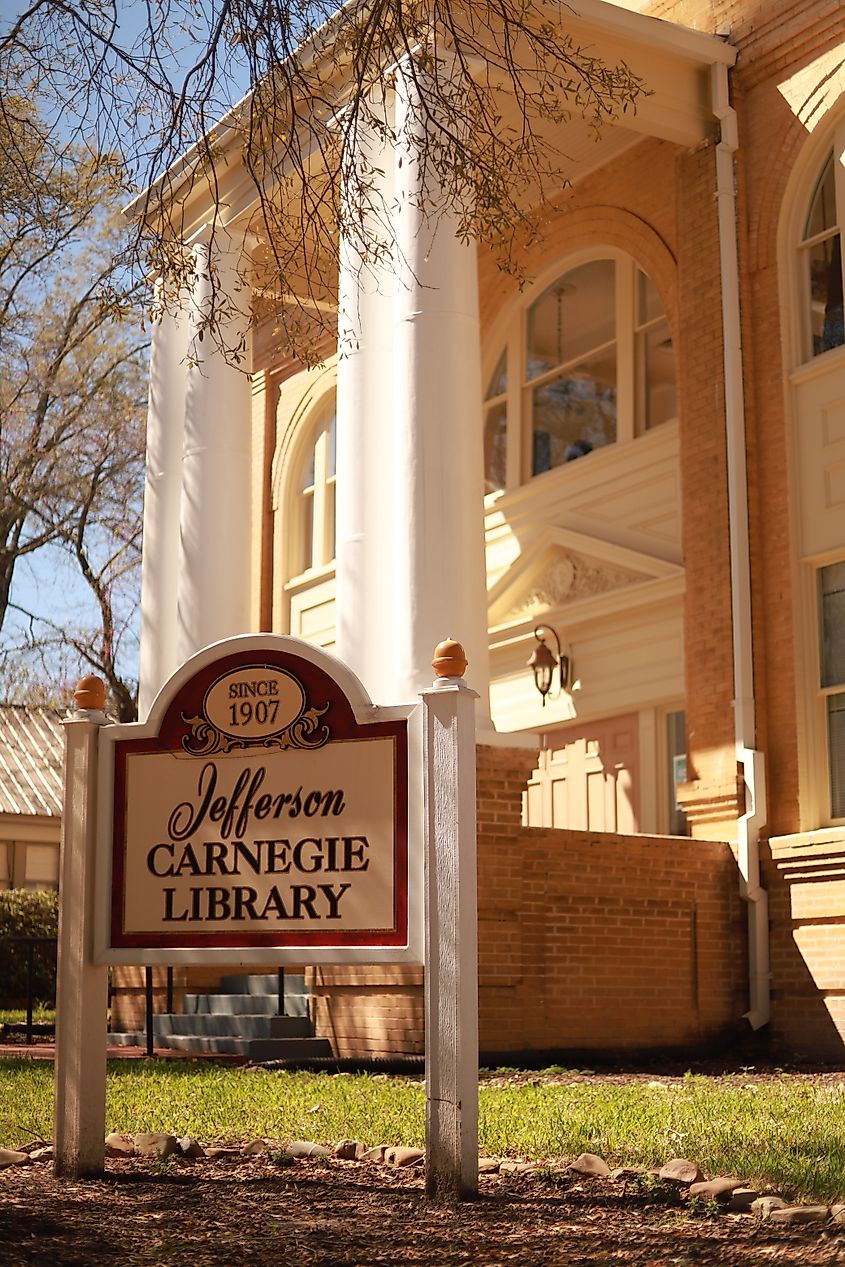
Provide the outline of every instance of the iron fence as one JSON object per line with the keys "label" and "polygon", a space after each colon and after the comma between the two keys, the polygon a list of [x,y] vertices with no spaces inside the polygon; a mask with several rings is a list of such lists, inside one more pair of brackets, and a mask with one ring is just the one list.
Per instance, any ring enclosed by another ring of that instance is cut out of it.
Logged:
{"label": "iron fence", "polygon": [[6,1003],[15,1006],[24,1005],[26,1014],[25,1031],[27,1044],[33,1041],[34,1028],[33,1015],[36,1003],[55,1006],[57,942],[56,936],[11,935],[0,938],[0,995]]}

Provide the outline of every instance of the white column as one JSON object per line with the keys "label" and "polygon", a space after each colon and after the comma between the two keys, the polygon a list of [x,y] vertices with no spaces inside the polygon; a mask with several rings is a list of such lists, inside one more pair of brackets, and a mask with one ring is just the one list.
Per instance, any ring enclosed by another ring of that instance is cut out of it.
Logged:
{"label": "white column", "polygon": [[[336,584],[337,654],[360,678],[375,702],[394,702],[397,698],[389,638],[384,636],[392,605],[391,433],[393,290],[391,209],[393,152],[365,112],[392,109],[392,102],[372,101],[360,113],[353,133],[347,135],[345,207],[340,246],[338,330]],[[363,188],[371,186],[369,205],[362,205]]]}
{"label": "white column", "polygon": [[106,692],[102,681],[92,677],[81,680],[76,693],[78,711],[65,723],[64,800],[60,862],[60,903],[57,970],[55,1084],[55,1173],[74,1178],[101,1174],[104,1166],[108,968],[92,964],[98,741],[99,729],[107,720],[102,710]]}
{"label": "white column", "polygon": [[[455,235],[456,218],[444,204],[432,170],[426,173],[426,188],[414,151],[426,127],[413,77],[400,71],[397,77],[397,163],[395,168],[397,264],[394,340],[394,526],[397,554],[395,637],[402,657],[398,675],[402,695],[413,695],[429,682],[430,648],[446,636],[461,637],[469,662],[468,681],[481,697],[480,718],[489,713],[489,667],[483,521],[483,452],[476,246],[460,242]],[[423,208],[436,207],[436,217],[427,221]]]}
{"label": "white column", "polygon": [[152,324],[149,397],[147,418],[141,601],[139,716],[144,719],[155,696],[177,666],[177,586],[184,417],[187,386],[188,323],[163,309]]}
{"label": "white column", "polygon": [[222,230],[216,230],[213,251],[205,243],[194,246],[195,278],[191,310],[190,358],[198,362],[189,366],[182,461],[177,622],[177,654],[180,662],[203,647],[224,637],[249,632],[251,411],[249,340],[241,368],[229,364],[204,326],[212,296],[212,268],[219,292],[233,307],[232,315],[225,314],[227,326],[223,342],[232,348],[249,326],[249,294],[239,270],[244,248],[221,242]]}

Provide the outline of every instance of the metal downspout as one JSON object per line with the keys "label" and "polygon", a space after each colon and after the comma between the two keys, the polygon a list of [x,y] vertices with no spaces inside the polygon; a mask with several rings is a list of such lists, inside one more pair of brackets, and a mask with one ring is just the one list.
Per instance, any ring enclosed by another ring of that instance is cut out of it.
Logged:
{"label": "metal downspout", "polygon": [[745,415],[744,407],[734,157],[738,143],[736,114],[730,104],[727,66],[711,66],[712,108],[721,125],[720,141],[716,149],[716,190],[718,213],[722,307],[731,574],[736,758],[744,777],[746,810],[738,819],[738,864],[741,876],[741,895],[748,905],[749,1009],[745,1016],[754,1030],[759,1029],[770,1021],[768,895],[760,884],[759,835],[767,820],[767,808],[764,754],[755,748],[755,710],[753,667],[750,559],[747,484]]}

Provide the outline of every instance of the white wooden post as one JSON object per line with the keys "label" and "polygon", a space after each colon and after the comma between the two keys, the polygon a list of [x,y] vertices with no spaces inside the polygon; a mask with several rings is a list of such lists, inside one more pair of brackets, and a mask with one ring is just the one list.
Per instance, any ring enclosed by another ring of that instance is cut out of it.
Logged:
{"label": "white wooden post", "polygon": [[108,722],[102,710],[106,695],[104,684],[94,676],[82,678],[75,693],[78,710],[65,724],[64,799],[60,863],[60,901],[56,1006],[55,1117],[54,1169],[56,1174],[75,1178],[102,1174],[104,1165],[108,968],[92,964],[98,742],[99,728]]}
{"label": "white wooden post", "polygon": [[479,696],[462,679],[467,663],[462,646],[450,640],[438,645],[433,664],[438,677],[432,688],[421,693],[425,708],[424,758],[425,762],[426,915],[425,954],[426,1097],[426,1187],[429,1195],[443,1204],[477,1196],[478,1156],[478,1048],[475,701]]}

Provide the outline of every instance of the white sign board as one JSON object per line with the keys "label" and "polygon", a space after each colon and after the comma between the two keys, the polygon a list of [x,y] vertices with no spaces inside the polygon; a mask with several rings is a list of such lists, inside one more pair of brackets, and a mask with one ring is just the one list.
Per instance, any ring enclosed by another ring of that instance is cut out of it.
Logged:
{"label": "white sign board", "polygon": [[354,675],[334,658],[295,639],[266,636],[229,639],[196,655],[164,686],[145,723],[104,727],[100,750],[95,961],[103,963],[151,963],[420,962],[422,958],[422,788],[418,706],[375,708]]}

